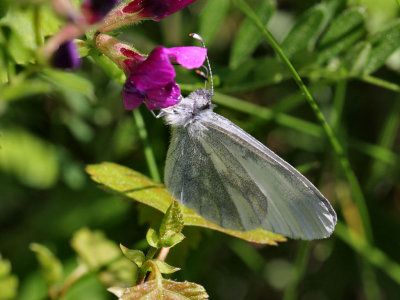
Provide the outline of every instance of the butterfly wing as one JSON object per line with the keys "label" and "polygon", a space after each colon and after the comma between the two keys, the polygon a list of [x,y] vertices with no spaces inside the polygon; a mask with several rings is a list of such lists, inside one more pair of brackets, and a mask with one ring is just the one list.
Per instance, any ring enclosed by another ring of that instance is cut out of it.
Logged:
{"label": "butterfly wing", "polygon": [[165,173],[165,182],[171,194],[180,202],[196,211],[207,219],[225,228],[237,230],[250,230],[258,227],[293,238],[310,239],[323,238],[329,236],[333,231],[336,221],[336,214],[327,199],[304,176],[261,143],[234,124],[225,118],[210,111],[199,119],[185,127],[174,127],[170,148],[168,152]]}

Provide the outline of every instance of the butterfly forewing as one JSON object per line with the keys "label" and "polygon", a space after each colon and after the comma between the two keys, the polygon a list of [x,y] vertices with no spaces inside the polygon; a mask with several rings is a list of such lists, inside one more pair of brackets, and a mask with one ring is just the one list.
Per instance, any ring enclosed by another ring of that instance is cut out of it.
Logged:
{"label": "butterfly forewing", "polygon": [[174,197],[185,205],[195,210],[209,220],[225,228],[237,230],[250,230],[258,227],[294,238],[311,239],[327,237],[331,234],[336,223],[336,215],[329,202],[305,177],[261,143],[234,124],[225,118],[210,111],[199,119],[185,127],[174,128],[172,141],[167,157],[165,179],[168,189]]}

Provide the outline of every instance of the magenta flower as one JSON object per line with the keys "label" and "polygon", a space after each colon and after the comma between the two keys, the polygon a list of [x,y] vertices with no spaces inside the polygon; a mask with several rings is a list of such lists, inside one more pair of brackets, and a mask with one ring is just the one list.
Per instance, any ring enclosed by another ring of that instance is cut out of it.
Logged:
{"label": "magenta flower", "polygon": [[196,0],[133,0],[128,3],[122,3],[105,18],[104,25],[99,28],[99,32],[107,32],[119,27],[147,19],[158,21],[180,10]]}
{"label": "magenta flower", "polygon": [[176,75],[174,68],[171,63],[177,63],[188,69],[199,68],[203,63],[206,57],[207,49],[198,47],[178,47],[172,48],[156,47],[150,54],[146,60],[142,61],[135,60],[136,64],[132,64],[131,70],[123,89],[123,102],[126,109],[131,110],[140,106],[144,100],[149,110],[164,108],[177,104],[181,95],[179,87],[174,80]]}
{"label": "magenta flower", "polygon": [[93,24],[98,22],[102,20],[118,3],[121,0],[84,0],[82,6],[82,11],[86,19],[89,24]]}
{"label": "magenta flower", "polygon": [[80,58],[78,49],[76,45],[73,40],[69,40],[69,41],[62,43],[56,51],[52,57],[51,61],[51,65],[54,67],[62,69],[76,69],[80,67],[81,63],[81,58]]}

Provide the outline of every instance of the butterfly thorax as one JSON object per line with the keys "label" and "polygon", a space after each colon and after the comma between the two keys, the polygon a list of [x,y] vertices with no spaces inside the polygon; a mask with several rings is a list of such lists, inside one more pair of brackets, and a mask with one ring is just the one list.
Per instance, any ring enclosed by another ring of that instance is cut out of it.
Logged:
{"label": "butterfly thorax", "polygon": [[166,118],[166,122],[170,125],[174,127],[182,126],[185,127],[194,123],[201,118],[202,114],[212,112],[214,105],[211,103],[212,95],[211,91],[206,89],[197,89],[184,98],[177,104],[173,106],[163,109],[162,110],[163,116],[164,114]]}

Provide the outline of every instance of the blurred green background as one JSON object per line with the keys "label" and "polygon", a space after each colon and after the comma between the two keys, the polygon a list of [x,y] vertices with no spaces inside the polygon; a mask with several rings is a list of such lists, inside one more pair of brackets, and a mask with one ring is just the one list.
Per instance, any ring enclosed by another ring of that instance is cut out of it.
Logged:
{"label": "blurred green background", "polygon": [[[306,83],[343,149],[344,155],[339,158],[318,120],[284,64],[275,54],[262,33],[242,11],[238,1],[220,0],[198,0],[187,8],[159,22],[148,21],[117,31],[118,37],[145,53],[158,45],[177,46],[197,44],[187,35],[192,32],[201,33],[206,43],[215,78],[217,112],[235,122],[304,173],[330,199],[341,221],[331,239],[310,242],[290,240],[277,246],[254,245],[209,229],[186,227],[183,232],[188,238],[169,252],[167,262],[183,269],[171,277],[181,281],[187,280],[203,285],[212,299],[397,299],[400,294],[400,161],[399,157],[400,145],[400,34],[399,3],[394,0],[275,1],[263,0],[246,1],[275,37]],[[82,68],[72,73],[43,67],[37,63],[35,53],[44,40],[58,31],[63,22],[54,15],[47,1],[0,1],[0,252],[3,260],[0,264],[0,299],[46,299],[46,284],[30,245],[33,241],[45,245],[60,259],[67,275],[76,265],[77,257],[85,256],[70,239],[86,232],[83,228],[101,231],[113,243],[141,249],[149,225],[157,223],[162,216],[159,212],[100,189],[85,172],[85,165],[109,161],[127,166],[149,176],[143,144],[131,112],[123,110],[121,72],[93,48],[83,59]],[[141,106],[140,110],[161,175],[169,139],[169,129]],[[95,271],[75,284],[65,296],[69,299],[114,299]],[[178,69],[177,81],[185,94],[203,84],[193,71]],[[18,285],[18,296],[13,292]]]}

